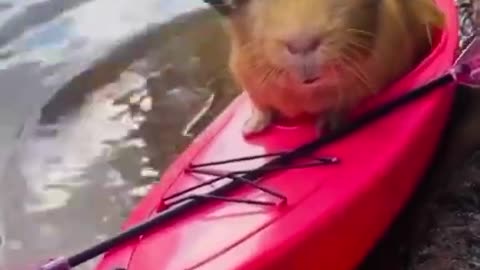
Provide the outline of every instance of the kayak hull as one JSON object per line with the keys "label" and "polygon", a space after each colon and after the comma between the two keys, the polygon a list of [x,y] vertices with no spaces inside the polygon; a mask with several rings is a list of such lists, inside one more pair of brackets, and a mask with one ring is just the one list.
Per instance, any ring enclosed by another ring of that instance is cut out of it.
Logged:
{"label": "kayak hull", "polygon": [[[124,244],[107,253],[97,266],[96,270],[111,270],[117,268],[132,270],[188,269],[301,269],[347,270],[355,268],[373,247],[405,204],[428,167],[447,122],[453,100],[454,84],[439,89],[420,99],[404,106],[361,129],[316,151],[314,156],[334,156],[340,158],[340,163],[299,169],[286,170],[269,175],[259,180],[259,184],[282,194],[288,199],[284,206],[255,205],[213,200],[165,223],[137,239]],[[251,104],[245,95],[239,95],[191,144],[167,169],[160,180],[132,212],[122,229],[126,229],[144,221],[166,208],[165,198],[208,179],[184,171],[192,163],[202,163],[244,156],[265,154],[294,149],[315,139],[315,124],[307,121],[289,126],[275,125],[255,138],[246,139],[241,136],[241,128],[249,113]],[[447,28],[440,34],[430,55],[413,70],[377,97],[361,106],[359,113],[374,107],[444,74],[454,62],[458,42],[456,8],[453,0],[436,0],[447,16]],[[260,190],[246,186],[229,193],[227,197],[274,202],[279,200]],[[268,158],[221,165],[214,168],[226,171],[252,169],[264,164]],[[212,190],[216,185],[208,185],[204,191]]]}

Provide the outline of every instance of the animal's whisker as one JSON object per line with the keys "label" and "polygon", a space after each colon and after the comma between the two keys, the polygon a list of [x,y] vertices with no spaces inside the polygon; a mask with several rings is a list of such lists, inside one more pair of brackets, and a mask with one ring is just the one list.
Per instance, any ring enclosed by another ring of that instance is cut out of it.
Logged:
{"label": "animal's whisker", "polygon": [[270,69],[269,70],[266,76],[265,77],[264,83],[265,82],[267,82],[273,75],[274,77],[275,71],[276,70],[272,68]]}
{"label": "animal's whisker", "polygon": [[433,39],[430,27],[429,25],[425,25],[426,29],[427,38],[429,42],[430,47],[431,47],[433,43]]}
{"label": "animal's whisker", "polygon": [[260,81],[260,85],[264,85],[268,80],[271,76],[274,71],[274,70],[275,69],[268,67],[266,71],[264,71],[263,75]]}
{"label": "animal's whisker", "polygon": [[324,54],[330,56],[328,57],[334,60],[328,65],[328,69],[331,71],[333,78],[334,76],[335,83],[334,87],[336,88],[336,102],[334,106],[333,110],[338,111],[342,110],[347,101],[348,95],[346,95],[345,90],[342,86],[343,85],[341,81],[342,76],[342,72],[341,67],[345,65],[343,60],[341,59],[342,54],[341,50],[338,50],[339,46],[328,46],[324,48]]}
{"label": "animal's whisker", "polygon": [[[364,86],[357,88],[360,90],[361,88],[365,88],[367,91],[367,93],[373,92],[373,88],[370,83],[367,76],[362,71],[359,66],[357,62],[347,55],[343,54],[340,58],[344,65],[345,69],[349,71],[352,75],[352,77],[353,77],[359,80],[359,82]],[[352,89],[357,89],[356,86]]]}
{"label": "animal's whisker", "polygon": [[348,32],[360,35],[371,38],[375,38],[375,34],[369,31],[362,30],[357,28],[350,28],[346,30],[348,31],[346,32]]}
{"label": "animal's whisker", "polygon": [[273,75],[277,78],[281,76],[284,72],[282,69],[277,67],[278,68],[274,68],[274,73]]}
{"label": "animal's whisker", "polygon": [[362,44],[361,42],[351,39],[347,39],[349,40],[346,40],[346,46],[353,46],[358,49],[365,51],[365,53],[370,54],[374,51],[371,47],[366,44]]}

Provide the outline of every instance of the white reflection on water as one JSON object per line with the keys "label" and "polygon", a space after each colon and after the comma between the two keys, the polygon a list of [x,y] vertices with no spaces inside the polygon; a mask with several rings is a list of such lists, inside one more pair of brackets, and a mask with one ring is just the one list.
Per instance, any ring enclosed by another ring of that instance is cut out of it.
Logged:
{"label": "white reflection on water", "polygon": [[[115,116],[125,110],[124,106],[113,105],[113,100],[137,87],[143,86],[146,81],[129,71],[125,71],[119,81],[109,84],[90,95],[86,103],[72,116],[63,118],[60,122],[50,126],[38,126],[34,134],[27,138],[19,154],[21,175],[28,181],[29,192],[37,199],[26,206],[27,213],[51,210],[65,206],[70,196],[62,187],[77,188],[88,183],[88,179],[82,176],[87,168],[95,165],[99,158],[108,160],[111,156],[112,147],[104,142],[111,141],[118,141],[127,136],[130,130],[135,129],[138,124],[134,122],[128,117],[123,117],[123,121],[113,120]],[[105,187],[118,187],[126,184],[117,171],[109,171]]]}

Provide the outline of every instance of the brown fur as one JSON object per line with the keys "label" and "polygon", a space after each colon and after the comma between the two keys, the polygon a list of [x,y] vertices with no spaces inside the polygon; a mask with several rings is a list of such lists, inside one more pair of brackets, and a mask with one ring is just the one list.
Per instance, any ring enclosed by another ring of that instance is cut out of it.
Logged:
{"label": "brown fur", "polygon": [[[337,118],[367,97],[376,93],[409,70],[429,51],[431,43],[431,27],[442,27],[444,17],[431,0],[294,0],[234,0],[229,2],[237,7],[228,15],[227,26],[231,39],[230,68],[238,85],[247,92],[254,105],[252,116],[246,124],[244,132],[248,134],[262,131],[270,122],[274,113],[287,117],[295,117],[305,114],[317,115],[323,122],[329,116],[333,115]],[[290,59],[285,57],[283,40],[306,36],[319,37],[323,42],[314,54],[308,56],[310,63],[314,63],[320,81],[316,86],[306,85],[294,77],[295,70],[285,64]]]}

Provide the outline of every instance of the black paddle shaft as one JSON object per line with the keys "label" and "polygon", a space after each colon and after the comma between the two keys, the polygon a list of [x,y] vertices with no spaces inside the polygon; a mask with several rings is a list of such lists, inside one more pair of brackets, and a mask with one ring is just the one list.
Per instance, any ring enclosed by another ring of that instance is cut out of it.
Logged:
{"label": "black paddle shaft", "polygon": [[[320,147],[345,136],[369,123],[374,121],[403,105],[422,97],[443,85],[452,83],[455,79],[453,74],[447,73],[441,77],[405,94],[382,106],[365,114],[347,126],[304,145],[275,159],[245,174],[244,178],[253,181],[258,179],[263,176],[269,171],[264,169],[273,166],[285,165],[298,158],[306,156],[317,150]],[[68,263],[71,267],[75,267],[106,252],[111,249],[128,241],[137,239],[148,232],[152,229],[173,219],[173,218],[185,213],[194,208],[207,203],[207,199],[193,198],[172,206],[161,212],[144,222],[132,227],[117,235],[79,253],[67,258]],[[220,196],[237,188],[243,185],[237,181],[233,181],[213,190],[206,195],[211,196]]]}

